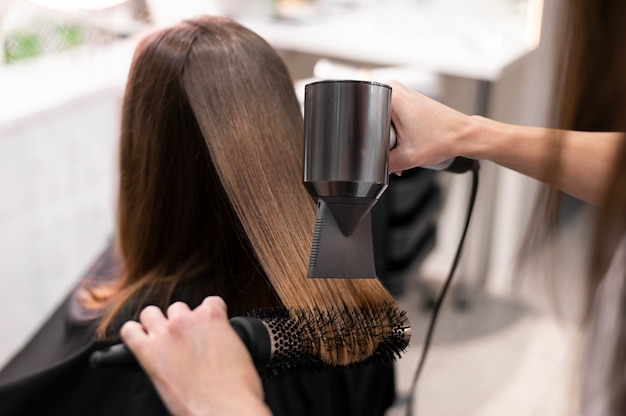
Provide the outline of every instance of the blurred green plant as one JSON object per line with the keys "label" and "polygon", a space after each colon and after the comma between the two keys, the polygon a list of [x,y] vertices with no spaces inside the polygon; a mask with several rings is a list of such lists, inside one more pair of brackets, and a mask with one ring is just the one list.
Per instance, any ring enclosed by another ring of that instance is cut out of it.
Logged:
{"label": "blurred green plant", "polygon": [[81,45],[84,41],[82,27],[77,24],[68,24],[64,25],[56,26],[56,31],[58,35],[60,42],[60,49],[64,50]]}
{"label": "blurred green plant", "polygon": [[9,63],[24,59],[36,57],[46,53],[62,51],[68,50],[84,43],[83,28],[80,24],[67,23],[58,25],[36,25],[30,30],[24,30],[12,32],[7,34],[4,41],[4,62]]}
{"label": "blurred green plant", "polygon": [[6,63],[37,56],[42,53],[42,47],[39,36],[35,33],[17,32],[8,35],[5,41],[4,55],[4,59]]}

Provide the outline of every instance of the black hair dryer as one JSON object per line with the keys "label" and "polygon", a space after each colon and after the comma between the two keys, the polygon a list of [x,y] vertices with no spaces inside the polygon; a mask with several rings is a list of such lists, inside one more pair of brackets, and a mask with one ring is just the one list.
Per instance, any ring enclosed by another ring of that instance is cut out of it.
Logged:
{"label": "black hair dryer", "polygon": [[304,112],[304,185],[317,203],[317,214],[308,273],[308,277],[319,278],[376,278],[370,211],[389,184],[388,172],[391,120],[391,86],[376,82],[344,80],[328,80],[306,84],[305,89]]}

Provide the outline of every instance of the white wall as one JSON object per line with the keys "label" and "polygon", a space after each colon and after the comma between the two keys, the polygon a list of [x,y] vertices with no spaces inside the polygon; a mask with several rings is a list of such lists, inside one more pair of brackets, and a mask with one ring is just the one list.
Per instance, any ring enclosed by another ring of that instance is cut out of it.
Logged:
{"label": "white wall", "polygon": [[0,366],[20,347],[66,295],[105,244],[113,230],[116,171],[116,156],[122,88],[130,59],[127,44],[117,50],[111,49],[96,57],[92,51],[68,57],[0,66],[0,104],[2,110],[0,120],[0,333]]}

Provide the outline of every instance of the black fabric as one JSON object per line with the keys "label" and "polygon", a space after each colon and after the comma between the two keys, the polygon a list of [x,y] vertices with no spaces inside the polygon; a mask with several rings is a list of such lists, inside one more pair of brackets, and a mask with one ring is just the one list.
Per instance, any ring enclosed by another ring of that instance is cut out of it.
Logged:
{"label": "black fabric", "polygon": [[382,416],[392,404],[395,398],[394,377],[394,370],[392,364],[350,369],[340,369],[322,373],[287,377],[279,379],[263,380],[266,402],[275,416],[282,415],[314,416],[319,415],[366,416]]}
{"label": "black fabric", "polygon": [[29,342],[8,364],[0,373],[0,415],[6,416],[15,415],[162,415],[168,414],[146,375],[141,370],[93,370],[89,364],[90,353],[97,349],[104,348],[105,344],[93,341],[94,332],[91,325],[72,322],[68,314],[71,295],[65,301]]}
{"label": "black fabric", "polygon": [[[108,345],[94,340],[94,320],[76,320],[76,301],[71,293],[27,344],[0,372],[0,416],[25,415],[112,415],[116,416],[135,415],[168,415],[167,411],[147,377],[141,370],[93,370],[88,363],[92,351],[103,348]],[[275,416],[307,415],[376,416],[382,415],[393,402],[395,393],[393,365],[382,365],[347,370],[343,369],[314,374],[287,376],[263,381],[266,401]]]}

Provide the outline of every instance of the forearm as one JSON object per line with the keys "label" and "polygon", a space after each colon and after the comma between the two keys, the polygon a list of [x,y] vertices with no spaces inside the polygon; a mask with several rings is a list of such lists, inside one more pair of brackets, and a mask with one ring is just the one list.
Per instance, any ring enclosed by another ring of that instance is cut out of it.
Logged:
{"label": "forearm", "polygon": [[482,117],[475,116],[470,118],[471,128],[467,129],[464,137],[458,137],[456,145],[461,156],[481,160],[490,160],[500,165],[549,184],[566,193],[589,202],[597,204],[602,202],[616,162],[616,158],[623,140],[623,135],[619,133],[579,132],[511,125],[490,120]]}

